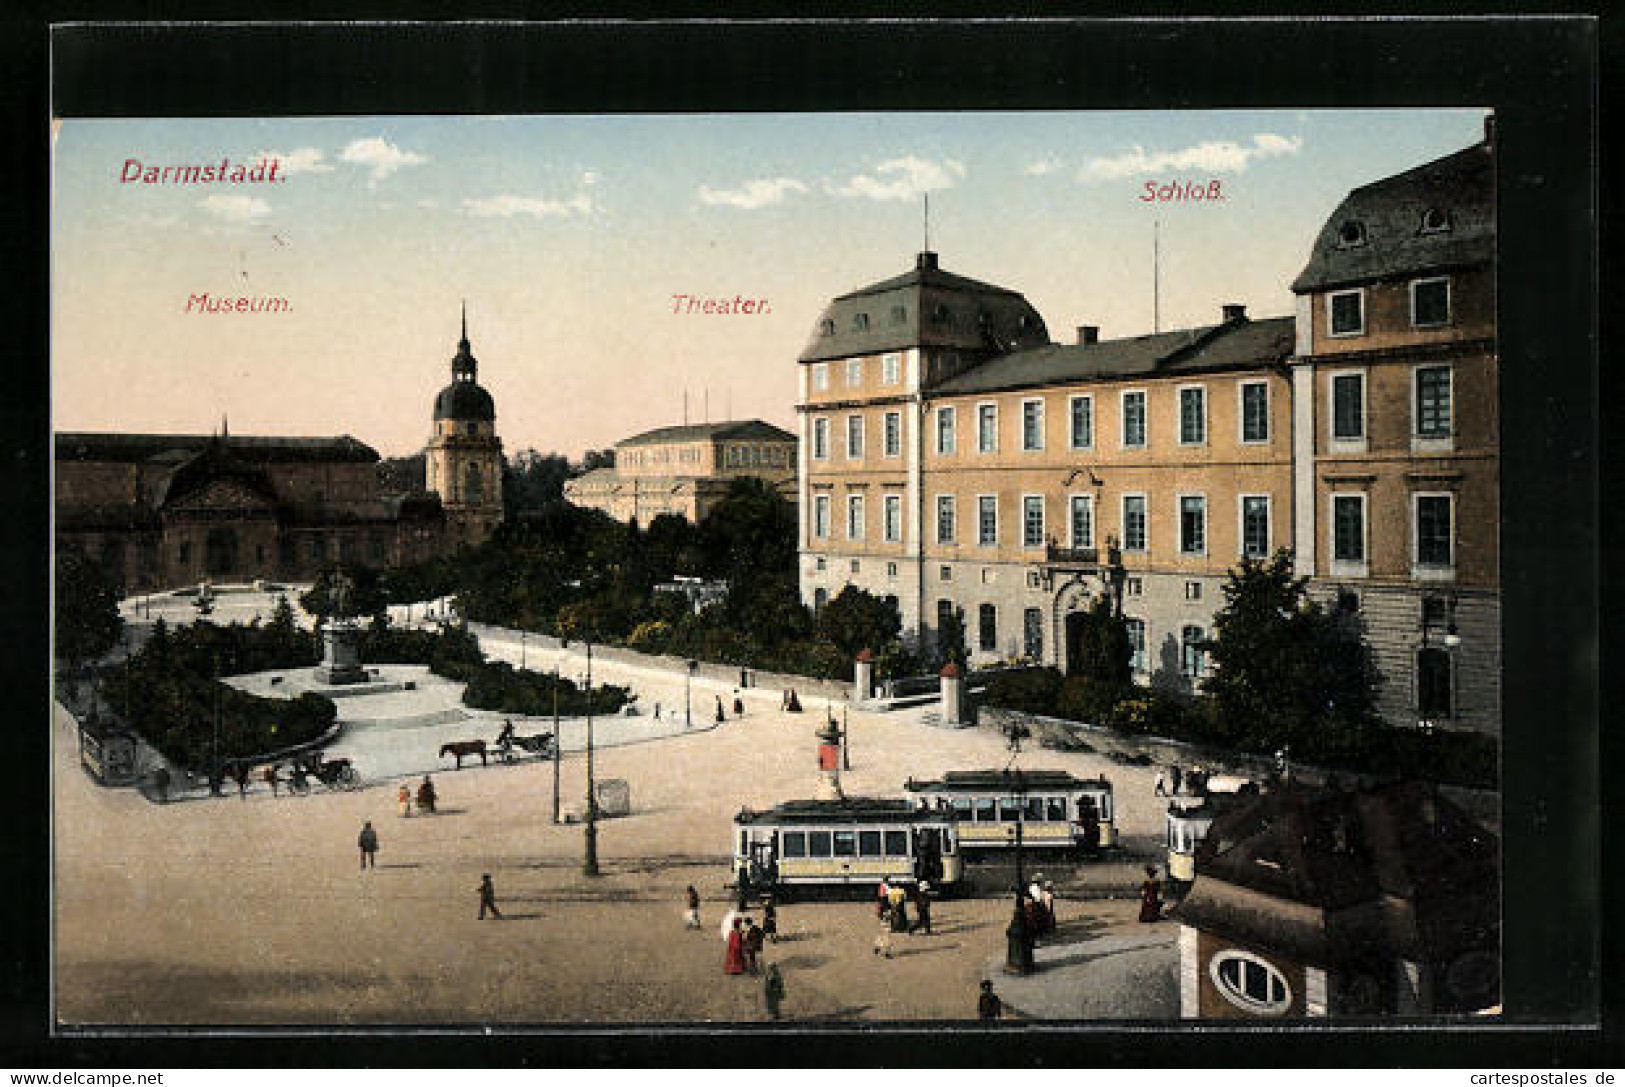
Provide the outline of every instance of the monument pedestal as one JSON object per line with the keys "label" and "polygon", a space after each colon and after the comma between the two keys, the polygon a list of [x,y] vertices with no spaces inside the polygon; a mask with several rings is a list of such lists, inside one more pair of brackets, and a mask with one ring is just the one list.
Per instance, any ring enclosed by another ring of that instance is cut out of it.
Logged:
{"label": "monument pedestal", "polygon": [[359,659],[359,639],[361,631],[354,623],[341,620],[327,622],[321,630],[323,641],[323,661],[314,671],[316,679],[325,684],[336,685],[366,682],[368,676]]}

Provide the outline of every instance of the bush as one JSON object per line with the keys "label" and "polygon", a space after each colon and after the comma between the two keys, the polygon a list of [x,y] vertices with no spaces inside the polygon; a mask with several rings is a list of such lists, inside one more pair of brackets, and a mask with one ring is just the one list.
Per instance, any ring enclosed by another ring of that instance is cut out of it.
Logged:
{"label": "bush", "polygon": [[672,627],[670,623],[658,619],[639,623],[627,638],[627,646],[641,652],[658,653],[663,652],[671,637]]}
{"label": "bush", "polygon": [[[467,684],[462,697],[464,704],[478,709],[525,716],[547,716],[556,711],[564,716],[583,716],[589,708],[588,694],[568,678],[555,676],[550,673],[517,670],[504,661],[465,666]],[[627,688],[608,684],[594,687],[590,694],[590,708],[594,714],[615,714],[636,698]]]}
{"label": "bush", "polygon": [[1156,690],[1143,690],[1115,704],[1107,715],[1105,723],[1114,730],[1137,735],[1151,734],[1172,737],[1182,737],[1188,733],[1187,721],[1188,711],[1186,705],[1175,696]]}
{"label": "bush", "polygon": [[1095,724],[1100,724],[1106,721],[1122,693],[1120,688],[1086,676],[1068,676],[1063,680],[1057,698],[1055,715],[1069,719]]}
{"label": "bush", "polygon": [[1042,715],[1056,716],[1063,682],[1060,672],[1053,668],[1043,668],[1011,670],[993,675],[986,686],[985,701],[989,706]]}

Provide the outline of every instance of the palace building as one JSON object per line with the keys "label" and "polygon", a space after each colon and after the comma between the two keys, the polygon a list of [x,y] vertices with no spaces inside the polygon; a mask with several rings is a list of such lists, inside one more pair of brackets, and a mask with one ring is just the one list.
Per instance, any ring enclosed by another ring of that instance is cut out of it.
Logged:
{"label": "palace building", "polygon": [[619,520],[644,524],[663,513],[684,517],[697,525],[726,495],[734,478],[753,477],[767,481],[789,498],[793,498],[796,475],[796,436],[770,424],[755,419],[663,427],[616,442],[614,467],[600,468],[564,482],[564,497],[573,505],[603,511]]}
{"label": "palace building", "polygon": [[352,563],[380,567],[421,561],[485,539],[501,519],[501,445],[495,435],[493,399],[478,384],[465,330],[452,364],[454,380],[435,400],[435,433],[427,452],[431,489],[396,495],[380,492],[377,452],[354,438],[237,436],[224,425],[216,435],[61,433],[55,435],[55,538],[58,549],[75,549],[100,562],[113,581],[127,591],[148,591],[195,584],[200,581],[309,580],[330,563]]}
{"label": "palace building", "polygon": [[1192,692],[1211,666],[1203,653],[1227,573],[1242,559],[1290,549],[1315,595],[1361,611],[1383,677],[1380,711],[1393,724],[1499,729],[1492,183],[1487,143],[1353,192],[1325,227],[1296,283],[1298,315],[1251,320],[1240,305],[1222,305],[1210,325],[1106,341],[1086,325],[1072,344],[1052,344],[1043,320],[1018,292],[943,271],[935,253],[920,253],[915,270],[832,300],[800,356],[800,580],[805,603],[817,609],[849,583],[897,603],[908,639],[930,649],[947,614],[961,614],[973,662],[1030,661],[1073,667],[1072,623],[1097,595],[1119,594],[1142,682]]}

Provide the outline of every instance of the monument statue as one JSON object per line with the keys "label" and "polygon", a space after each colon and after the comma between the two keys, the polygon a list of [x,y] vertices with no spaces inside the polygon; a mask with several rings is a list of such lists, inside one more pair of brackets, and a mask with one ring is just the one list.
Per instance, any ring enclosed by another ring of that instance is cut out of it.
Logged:
{"label": "monument statue", "polygon": [[323,660],[315,670],[316,679],[325,684],[340,685],[364,682],[368,676],[359,659],[359,643],[360,631],[351,618],[354,582],[343,573],[338,571],[331,581],[329,587],[330,615],[321,628],[323,647]]}

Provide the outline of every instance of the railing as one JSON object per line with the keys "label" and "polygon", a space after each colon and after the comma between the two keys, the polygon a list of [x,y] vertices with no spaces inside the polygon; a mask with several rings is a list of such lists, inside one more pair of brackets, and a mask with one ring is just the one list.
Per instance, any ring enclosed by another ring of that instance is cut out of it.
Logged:
{"label": "railing", "polygon": [[1099,552],[1097,548],[1084,548],[1062,547],[1050,542],[1045,548],[1045,562],[1051,564],[1078,565],[1099,566]]}

